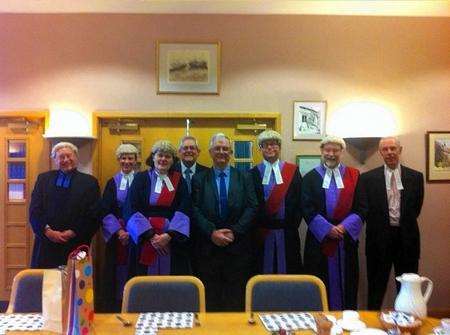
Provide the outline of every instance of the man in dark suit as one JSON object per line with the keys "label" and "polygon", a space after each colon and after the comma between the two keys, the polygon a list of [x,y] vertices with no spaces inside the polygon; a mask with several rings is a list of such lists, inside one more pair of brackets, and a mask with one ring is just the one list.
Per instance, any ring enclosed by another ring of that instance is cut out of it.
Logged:
{"label": "man in dark suit", "polygon": [[78,246],[85,244],[89,245],[93,236],[99,227],[100,189],[97,181],[93,176],[77,171],[78,162],[77,147],[70,142],[60,142],[53,147],[52,156],[58,169],[43,173],[39,175],[32,193],[29,211],[29,218],[35,237],[31,264],[31,268],[53,268],[66,264],[69,253]]}
{"label": "man in dark suit", "polygon": [[395,275],[397,276],[403,273],[417,273],[420,254],[420,239],[417,221],[423,203],[424,189],[423,174],[399,164],[402,148],[397,138],[390,137],[381,139],[378,147],[385,164],[361,175],[361,201],[366,213],[366,245],[368,288],[368,310],[377,310],[381,308],[392,265],[394,265]]}
{"label": "man in dark suit", "polygon": [[194,176],[192,192],[193,204],[193,222],[199,234],[195,247],[195,254],[198,261],[198,275],[205,285],[208,311],[220,311],[243,310],[244,306],[245,286],[251,272],[252,264],[251,242],[249,236],[256,211],[257,203],[251,178],[229,165],[229,161],[232,153],[230,139],[223,134],[219,133],[213,136],[210,142],[209,151],[213,161],[213,167]]}
{"label": "man in dark suit", "polygon": [[[175,171],[177,171],[181,173],[187,185],[189,194],[192,194],[192,178],[201,172],[208,169],[206,166],[196,163],[200,153],[200,149],[196,138],[189,135],[187,135],[181,138],[178,150],[178,156],[180,159],[174,166]],[[198,275],[198,262],[193,251],[193,247],[198,236],[198,232],[195,226],[191,224],[190,231],[190,241],[189,256],[193,275]]]}
{"label": "man in dark suit", "polygon": [[195,137],[187,135],[180,140],[180,144],[178,150],[178,154],[180,161],[176,163],[174,167],[176,171],[180,172],[185,180],[188,188],[190,194],[192,190],[192,177],[196,174],[208,168],[196,162],[198,158],[200,153],[200,149],[197,141]]}

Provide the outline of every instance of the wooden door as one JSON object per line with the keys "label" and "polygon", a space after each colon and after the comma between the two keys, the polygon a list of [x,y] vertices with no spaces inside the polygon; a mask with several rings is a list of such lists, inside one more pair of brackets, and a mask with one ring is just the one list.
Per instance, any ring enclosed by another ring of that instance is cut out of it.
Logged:
{"label": "wooden door", "polygon": [[[149,154],[153,145],[157,140],[164,139],[171,141],[174,146],[178,147],[180,139],[186,134],[186,119],[181,117],[163,118],[141,118],[127,119],[128,123],[138,124],[138,129],[134,131],[118,131],[109,125],[116,124],[117,118],[102,118],[100,123],[99,168],[99,179],[102,189],[108,180],[118,171],[118,165],[115,156],[115,150],[122,143],[131,143],[136,145],[142,154],[138,159],[142,169],[146,169],[145,161]],[[254,117],[237,116],[233,118],[205,117],[198,116],[190,119],[190,135],[197,138],[201,151],[199,158],[199,163],[210,167],[212,162],[208,152],[209,141],[212,135],[220,131],[232,139],[232,144],[235,148],[235,156],[232,160],[232,165],[243,165],[250,166],[261,161],[262,157],[256,143],[257,132],[253,130],[239,129],[238,125],[247,124],[252,124],[256,121]],[[276,117],[261,117],[257,119],[259,123],[264,123],[269,128],[276,129]],[[249,153],[245,154],[245,149],[249,149]]]}
{"label": "wooden door", "polygon": [[43,119],[32,120],[32,124],[27,130],[14,128],[14,119],[8,118],[0,118],[0,177],[1,181],[0,196],[0,266],[1,270],[0,281],[0,300],[8,300],[9,298],[12,281],[16,273],[21,270],[29,267],[33,240],[33,235],[28,223],[28,207],[33,186],[38,174],[48,169],[49,165],[49,150],[47,142],[43,137],[44,124]]}

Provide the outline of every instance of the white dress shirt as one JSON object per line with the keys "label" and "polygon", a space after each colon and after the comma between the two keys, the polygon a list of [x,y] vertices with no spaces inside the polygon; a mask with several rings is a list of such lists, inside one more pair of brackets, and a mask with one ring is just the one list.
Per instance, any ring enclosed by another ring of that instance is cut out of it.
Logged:
{"label": "white dress shirt", "polygon": [[388,202],[389,216],[390,226],[400,226],[400,202],[401,198],[400,195],[400,191],[403,190],[403,187],[401,179],[401,174],[400,165],[396,168],[392,170],[385,165],[384,170]]}
{"label": "white dress shirt", "polygon": [[[185,176],[185,174],[188,167],[186,167],[182,161],[180,161],[181,169],[181,171],[184,178]],[[195,174],[196,170],[196,163],[195,163],[190,167],[191,173],[191,175]]]}

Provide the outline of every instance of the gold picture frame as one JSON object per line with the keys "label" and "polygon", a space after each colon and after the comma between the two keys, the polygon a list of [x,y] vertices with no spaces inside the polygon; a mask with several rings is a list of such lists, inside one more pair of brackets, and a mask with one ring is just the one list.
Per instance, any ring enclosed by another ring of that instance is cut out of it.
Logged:
{"label": "gold picture frame", "polygon": [[218,95],[220,88],[220,79],[221,47],[220,42],[206,43],[171,43],[158,41],[156,44],[156,67],[157,89],[157,94],[205,94]]}
{"label": "gold picture frame", "polygon": [[426,172],[427,182],[450,182],[450,131],[429,131],[426,135]]}

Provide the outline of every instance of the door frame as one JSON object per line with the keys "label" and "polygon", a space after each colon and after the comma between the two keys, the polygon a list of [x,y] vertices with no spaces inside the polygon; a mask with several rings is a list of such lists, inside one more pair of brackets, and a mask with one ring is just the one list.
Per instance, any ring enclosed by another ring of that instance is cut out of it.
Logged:
{"label": "door frame", "polygon": [[157,112],[145,111],[128,111],[101,110],[93,112],[93,135],[97,140],[93,142],[92,153],[92,173],[99,179],[101,171],[100,161],[101,155],[101,123],[103,119],[121,118],[126,119],[158,119],[162,118],[167,119],[183,119],[187,118],[192,119],[246,119],[244,120],[253,119],[256,121],[263,119],[272,119],[274,123],[274,130],[281,133],[281,114],[277,112],[227,112],[222,114],[220,111],[212,112],[190,112],[168,111]]}

